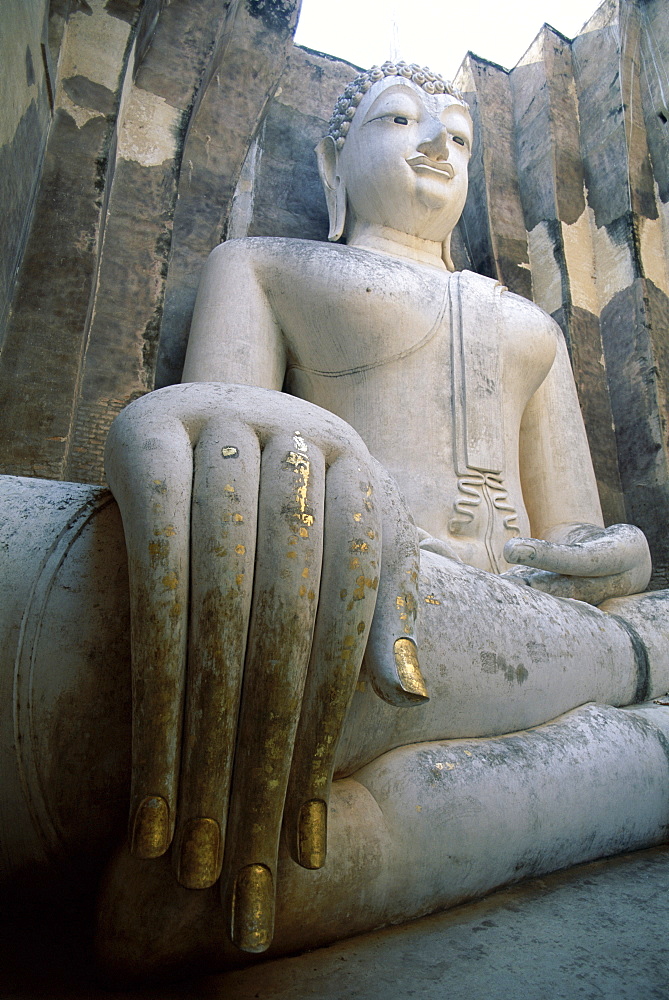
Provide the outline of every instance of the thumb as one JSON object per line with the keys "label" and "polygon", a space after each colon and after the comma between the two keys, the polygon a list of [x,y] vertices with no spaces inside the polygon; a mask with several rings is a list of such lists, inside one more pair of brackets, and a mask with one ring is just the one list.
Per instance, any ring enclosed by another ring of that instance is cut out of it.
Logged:
{"label": "thumb", "polygon": [[376,463],[379,503],[383,511],[382,536],[382,560],[378,596],[366,652],[366,663],[372,686],[377,694],[388,703],[397,707],[408,707],[426,702],[429,697],[419,665],[416,635],[418,600],[419,558],[418,531],[397,485],[388,472]]}

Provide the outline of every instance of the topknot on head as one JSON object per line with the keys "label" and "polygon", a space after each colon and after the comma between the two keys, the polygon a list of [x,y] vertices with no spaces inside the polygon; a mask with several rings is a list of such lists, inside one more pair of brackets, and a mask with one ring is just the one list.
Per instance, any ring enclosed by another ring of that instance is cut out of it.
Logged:
{"label": "topknot on head", "polygon": [[411,81],[430,94],[448,94],[465,104],[463,95],[447,80],[439,74],[434,73],[427,67],[421,67],[416,63],[408,64],[403,61],[394,62],[386,61],[380,66],[375,66],[364,72],[348,85],[338,100],[329,123],[328,133],[335,142],[337,149],[341,150],[350,127],[350,123],[361,100],[374,84],[389,76],[399,76]]}

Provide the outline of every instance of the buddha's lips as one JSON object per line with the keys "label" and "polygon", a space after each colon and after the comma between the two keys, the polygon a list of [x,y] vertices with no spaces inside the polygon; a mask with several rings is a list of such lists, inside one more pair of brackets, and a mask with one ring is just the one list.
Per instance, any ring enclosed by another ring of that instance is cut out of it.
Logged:
{"label": "buddha's lips", "polygon": [[451,180],[454,176],[454,169],[451,163],[447,161],[439,161],[433,160],[421,154],[407,158],[407,163],[413,168],[424,168],[445,175]]}

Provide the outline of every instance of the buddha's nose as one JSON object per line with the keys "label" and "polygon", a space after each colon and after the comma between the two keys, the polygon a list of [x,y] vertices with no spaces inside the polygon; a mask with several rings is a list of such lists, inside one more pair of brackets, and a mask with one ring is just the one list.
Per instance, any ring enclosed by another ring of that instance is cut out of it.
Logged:
{"label": "buddha's nose", "polygon": [[436,161],[444,161],[449,158],[448,139],[448,132],[444,124],[439,121],[434,121],[428,135],[417,146],[418,151]]}

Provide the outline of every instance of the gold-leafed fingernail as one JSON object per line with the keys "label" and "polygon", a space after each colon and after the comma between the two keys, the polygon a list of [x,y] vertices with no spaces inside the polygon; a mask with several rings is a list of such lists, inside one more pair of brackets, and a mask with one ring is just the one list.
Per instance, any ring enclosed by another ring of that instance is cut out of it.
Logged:
{"label": "gold-leafed fingernail", "polygon": [[131,852],[137,857],[145,859],[156,858],[164,854],[169,845],[169,808],[165,799],[160,796],[148,796],[141,801],[136,811],[132,828],[131,841]]}
{"label": "gold-leafed fingernail", "polygon": [[419,666],[416,647],[412,641],[403,637],[396,640],[394,644],[394,652],[395,662],[401,686],[404,691],[418,701],[427,701],[429,697],[424,679]]}
{"label": "gold-leafed fingernail", "polygon": [[269,869],[263,864],[252,864],[244,867],[237,876],[233,891],[231,921],[231,937],[234,944],[243,952],[258,953],[265,951],[271,943],[273,935],[274,915],[274,891],[272,875]]}
{"label": "gold-leafed fingernail", "polygon": [[327,822],[327,804],[321,800],[309,800],[301,806],[298,819],[298,861],[301,866],[308,869],[319,869],[324,865],[326,856]]}
{"label": "gold-leafed fingernail", "polygon": [[219,824],[212,818],[202,817],[191,821],[185,826],[180,847],[178,865],[178,880],[184,887],[192,889],[203,889],[215,884],[219,874],[219,857],[221,840]]}

